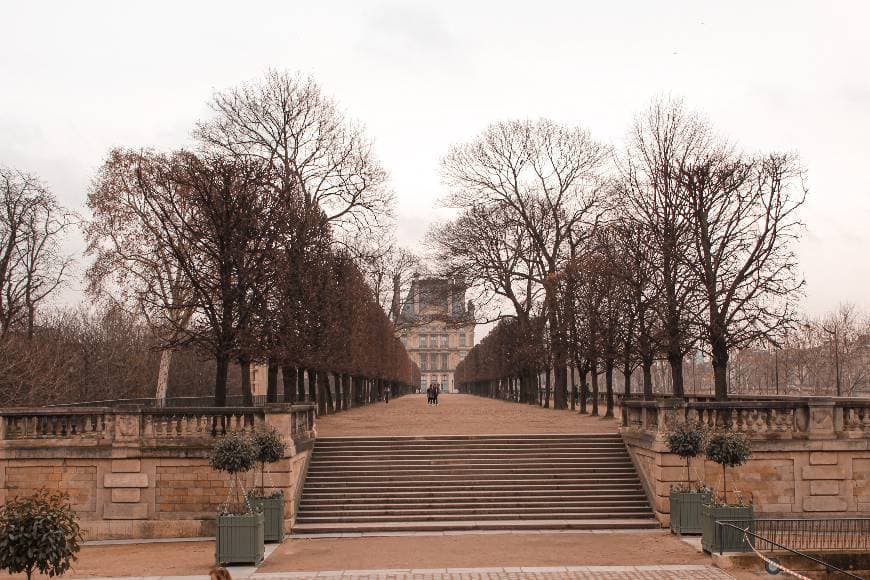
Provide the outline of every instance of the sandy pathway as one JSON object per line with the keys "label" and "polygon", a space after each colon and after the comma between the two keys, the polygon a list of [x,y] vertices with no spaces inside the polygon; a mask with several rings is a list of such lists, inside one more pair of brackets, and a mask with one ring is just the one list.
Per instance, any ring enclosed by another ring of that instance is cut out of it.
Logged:
{"label": "sandy pathway", "polygon": [[452,394],[441,394],[438,407],[427,405],[425,395],[408,395],[392,400],[389,404],[379,403],[353,409],[333,415],[317,418],[318,436],[342,436],[435,435],[549,433],[593,433],[616,432],[618,427],[617,421],[584,415],[566,410],[555,410],[468,395]]}

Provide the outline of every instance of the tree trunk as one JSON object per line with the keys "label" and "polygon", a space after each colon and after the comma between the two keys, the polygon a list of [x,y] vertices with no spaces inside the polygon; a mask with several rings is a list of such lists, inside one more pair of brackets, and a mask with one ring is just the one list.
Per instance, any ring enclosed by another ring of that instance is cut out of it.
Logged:
{"label": "tree trunk", "polygon": [[712,347],[712,361],[714,376],[715,399],[718,401],[724,401],[728,399],[728,383],[727,378],[729,355],[727,348],[724,343],[724,340],[714,340]]}
{"label": "tree trunk", "polygon": [[545,372],[545,400],[544,407],[549,409],[550,403],[551,383],[552,377],[552,373],[549,364]]}
{"label": "tree trunk", "polygon": [[597,365],[593,364],[591,368],[591,375],[592,391],[591,395],[592,399],[592,416],[599,416],[599,395],[598,374]]}
{"label": "tree trunk", "polygon": [[298,395],[297,397],[297,401],[302,402],[306,402],[307,400],[305,386],[305,379],[306,375],[305,370],[302,366],[297,369],[296,386]]}
{"label": "tree trunk", "polygon": [[576,383],[576,379],[573,366],[568,368],[570,368],[570,384],[571,388],[570,407],[572,411],[576,411],[576,404],[577,394]]}
{"label": "tree trunk", "polygon": [[318,413],[322,415],[322,411],[320,407],[321,399],[318,398],[317,393],[317,378],[320,372],[313,370],[308,370],[308,396],[309,402],[317,404],[318,409]]}
{"label": "tree trunk", "polygon": [[578,371],[580,375],[580,409],[580,413],[586,414],[588,411],[587,405],[588,399],[588,393],[587,372],[578,366]]}
{"label": "tree trunk", "polygon": [[290,366],[282,366],[282,377],[284,401],[286,403],[293,403],[297,401],[296,392],[297,372],[295,368]]}
{"label": "tree trunk", "polygon": [[241,387],[243,398],[243,406],[253,406],[253,397],[251,379],[251,361],[245,358],[239,360],[241,372]]}
{"label": "tree trunk", "polygon": [[220,354],[215,356],[216,364],[215,387],[214,396],[216,407],[226,407],[226,395],[229,360],[229,356],[225,354]]}
{"label": "tree trunk", "polygon": [[278,372],[279,368],[277,362],[270,358],[268,362],[267,385],[267,401],[271,403],[277,402],[278,396],[278,387],[277,383],[278,379]]}
{"label": "tree trunk", "polygon": [[567,409],[567,391],[568,379],[564,359],[559,359],[560,362],[558,362],[554,369],[554,409]]}
{"label": "tree trunk", "polygon": [[173,349],[169,348],[161,349],[161,354],[157,380],[157,384],[155,397],[157,406],[161,407],[165,406],[165,402],[167,397],[170,366],[173,353]]}
{"label": "tree trunk", "polygon": [[644,358],[642,363],[643,381],[643,391],[645,400],[653,400],[652,375],[652,367],[654,362],[652,358]]}
{"label": "tree trunk", "polygon": [[623,363],[624,385],[624,399],[628,398],[632,391],[631,378],[632,371],[630,358],[626,357]]}
{"label": "tree trunk", "polygon": [[672,383],[672,392],[675,398],[685,398],[683,375],[683,357],[682,353],[674,351],[668,352],[668,360],[671,369]]}
{"label": "tree trunk", "polygon": [[613,405],[614,401],[613,388],[613,381],[614,359],[608,358],[605,362],[605,368],[606,406],[605,417],[614,417],[614,412]]}

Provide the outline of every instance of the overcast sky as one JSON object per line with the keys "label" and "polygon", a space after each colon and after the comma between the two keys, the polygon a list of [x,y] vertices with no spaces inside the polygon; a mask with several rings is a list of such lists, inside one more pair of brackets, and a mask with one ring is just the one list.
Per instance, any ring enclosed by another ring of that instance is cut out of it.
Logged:
{"label": "overcast sky", "polygon": [[217,2],[53,2],[0,0],[0,163],[40,174],[66,205],[82,208],[88,183],[110,146],[173,148],[187,144],[193,122],[207,113],[205,105],[213,90],[256,78],[269,66],[311,73],[350,116],[364,122],[397,194],[400,241],[417,244],[435,215],[433,205],[442,193],[437,163],[450,144],[471,139],[493,120],[543,117],[587,127],[597,138],[619,146],[633,118],[656,95],[671,94],[706,114],[717,128],[748,151],[789,150],[798,152],[809,175],[810,196],[803,215],[808,229],[799,250],[807,287],[806,309],[815,315],[848,300],[870,310],[870,183],[866,174],[870,160],[870,2],[701,2],[469,2],[364,2]]}

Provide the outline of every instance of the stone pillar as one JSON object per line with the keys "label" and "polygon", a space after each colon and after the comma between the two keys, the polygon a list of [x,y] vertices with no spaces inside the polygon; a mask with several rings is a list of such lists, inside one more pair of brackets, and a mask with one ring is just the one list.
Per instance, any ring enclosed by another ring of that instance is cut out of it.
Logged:
{"label": "stone pillar", "polygon": [[112,458],[107,472],[102,474],[102,485],[104,489],[103,518],[109,520],[141,520],[148,519],[154,511],[154,479],[142,469],[140,442],[142,431],[142,413],[138,408],[120,411],[115,418],[114,432],[111,451]]}

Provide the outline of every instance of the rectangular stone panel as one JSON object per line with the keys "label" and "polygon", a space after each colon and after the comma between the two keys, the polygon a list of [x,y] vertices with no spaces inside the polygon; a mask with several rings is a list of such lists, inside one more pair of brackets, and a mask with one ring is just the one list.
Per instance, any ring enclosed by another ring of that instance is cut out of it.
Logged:
{"label": "rectangular stone panel", "polygon": [[136,473],[141,471],[141,460],[137,459],[116,459],[112,460],[111,469],[112,473]]}
{"label": "rectangular stone panel", "polygon": [[812,465],[802,467],[802,475],[803,479],[808,480],[822,479],[827,480],[839,480],[846,479],[845,469],[841,466],[837,465]]}
{"label": "rectangular stone panel", "polygon": [[832,496],[813,496],[804,498],[803,505],[805,511],[818,512],[834,512],[845,511],[847,508],[847,503],[844,499]]}
{"label": "rectangular stone panel", "polygon": [[104,477],[104,487],[111,488],[144,488],[148,487],[148,475],[144,473],[107,473]]}
{"label": "rectangular stone panel", "polygon": [[855,458],[852,462],[853,479],[852,483],[854,496],[860,500],[870,502],[870,458]]}
{"label": "rectangular stone panel", "polygon": [[138,488],[113,488],[111,496],[113,502],[120,503],[138,503],[141,499],[141,490]]}
{"label": "rectangular stone panel", "polygon": [[817,496],[832,495],[838,495],[840,483],[839,481],[828,481],[819,480],[810,482],[811,495]]}
{"label": "rectangular stone panel", "polygon": [[833,465],[838,463],[838,454],[835,452],[810,452],[810,465]]}
{"label": "rectangular stone panel", "polygon": [[148,505],[143,503],[109,503],[105,505],[103,517],[106,519],[148,519]]}

